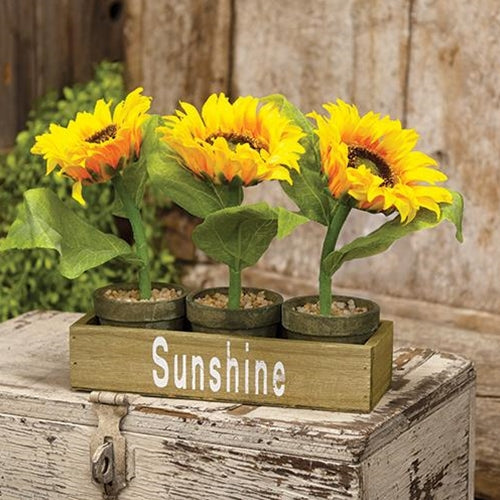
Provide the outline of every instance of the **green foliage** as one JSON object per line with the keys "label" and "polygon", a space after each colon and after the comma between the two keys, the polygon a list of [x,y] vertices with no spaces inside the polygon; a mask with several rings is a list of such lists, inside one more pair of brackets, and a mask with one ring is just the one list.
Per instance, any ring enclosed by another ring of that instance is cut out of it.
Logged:
{"label": "green foliage", "polygon": [[299,161],[300,173],[292,170],[291,175],[293,184],[282,181],[281,185],[286,194],[295,202],[303,214],[310,219],[326,226],[330,223],[332,211],[336,202],[328,191],[326,179],[322,173],[319,154],[318,139],[311,124],[301,111],[280,94],[274,94],[261,99],[264,102],[272,102],[280,109],[281,113],[302,129],[306,135],[301,141],[302,146],[306,149]]}
{"label": "green foliage", "polygon": [[[124,256],[132,253],[132,248],[122,239],[112,234],[106,234],[96,229],[74,213],[73,208],[66,205],[50,190],[45,188],[37,188],[26,191],[24,198],[24,203],[20,206],[16,220],[11,227],[7,236],[0,244],[0,250],[42,248],[56,250],[60,255],[60,271],[63,276],[70,279],[77,278],[86,271],[119,256]],[[76,202],[71,202],[74,207]]]}
{"label": "green foliage", "polygon": [[162,141],[152,141],[144,145],[147,161],[147,168],[151,181],[162,193],[191,214],[200,218],[204,218],[215,211],[240,204],[243,198],[242,187],[232,184],[226,184],[216,185],[209,179],[204,180],[197,177],[181,164],[179,157]]}
{"label": "green foliage", "polygon": [[240,206],[223,209],[208,215],[203,223],[197,227],[193,233],[193,240],[197,246],[214,259],[227,265],[234,271],[238,272],[257,263],[276,236],[284,237],[291,233],[295,227],[307,221],[306,218],[281,208],[273,208],[264,203],[258,203],[253,205]]}
{"label": "green foliage", "polygon": [[449,204],[440,204],[441,212],[439,219],[432,211],[421,208],[414,219],[407,224],[401,224],[399,216],[383,225],[373,232],[366,236],[360,237],[347,244],[338,250],[331,253],[326,257],[323,263],[325,271],[332,275],[339,269],[344,262],[351,260],[372,256],[385,251],[397,240],[413,232],[436,226],[447,219],[456,226],[456,237],[458,241],[462,241],[463,198],[459,193],[453,192],[453,202]]}
{"label": "green foliage", "polygon": [[[0,242],[16,217],[18,204],[22,203],[24,192],[31,188],[45,187],[54,191],[61,200],[69,200],[71,196],[71,181],[53,174],[45,176],[45,163],[42,157],[30,154],[36,136],[47,131],[50,123],[57,123],[64,126],[79,111],[91,111],[99,98],[112,99],[115,103],[126,97],[121,64],[104,62],[96,68],[94,80],[85,84],[79,84],[64,89],[62,97],[56,92],[51,92],[44,97],[30,114],[25,130],[18,134],[15,146],[9,154],[0,156]],[[62,277],[57,269],[58,261],[57,253],[52,250],[37,250],[19,251],[13,250],[0,254],[0,321],[34,308],[84,311],[90,309],[92,291],[99,286],[118,281],[135,281],[137,268],[117,259],[90,271],[71,281]],[[172,281],[175,277],[173,258],[164,248],[164,232],[155,203],[154,193],[146,192],[147,201],[143,209],[143,219],[146,226],[146,234],[154,253],[151,271],[154,279],[161,281]],[[88,186],[85,190],[86,207],[75,206],[75,213],[102,232],[118,235],[117,220],[112,214],[115,208],[111,183]]]}

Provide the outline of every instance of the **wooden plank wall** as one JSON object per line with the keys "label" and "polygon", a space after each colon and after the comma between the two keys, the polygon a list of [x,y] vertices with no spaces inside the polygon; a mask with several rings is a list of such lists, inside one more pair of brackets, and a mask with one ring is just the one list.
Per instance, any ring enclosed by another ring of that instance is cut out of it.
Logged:
{"label": "wooden plank wall", "polygon": [[[465,242],[462,246],[454,240],[452,227],[447,226],[417,234],[396,244],[392,251],[365,261],[347,264],[335,278],[335,285],[370,290],[379,293],[500,314],[500,260],[495,258],[494,250],[500,243],[500,234],[492,229],[500,222],[500,195],[495,138],[500,130],[500,90],[493,69],[500,55],[500,43],[496,37],[500,22],[500,4],[494,0],[483,0],[471,3],[464,0],[425,1],[421,0],[319,0],[307,3],[297,0],[270,3],[265,0],[189,0],[182,2],[171,0],[128,0],[127,33],[131,33],[126,50],[131,86],[143,83],[147,92],[155,96],[156,111],[171,113],[181,98],[199,104],[213,91],[228,91],[233,95],[283,93],[305,110],[320,109],[322,103],[340,97],[356,103],[363,112],[373,109],[392,115],[421,133],[420,148],[438,159],[450,179],[449,186],[464,193],[466,203]],[[315,280],[324,228],[310,223],[298,230],[290,239],[275,243],[259,264],[261,269],[307,280]],[[379,225],[383,217],[356,212],[341,238],[346,241]],[[247,190],[247,200],[266,199],[273,203],[288,204],[276,183]]]}
{"label": "wooden plank wall", "polygon": [[228,91],[230,78],[231,30],[231,0],[185,0],[181,1],[169,0],[152,1],[146,0],[127,0],[126,43],[126,56],[129,86],[132,88],[139,85],[145,86],[146,92],[154,96],[153,109],[164,114],[172,112],[179,100],[188,98],[192,103],[200,104],[213,92]]}
{"label": "wooden plank wall", "polygon": [[[500,382],[492,368],[489,346],[497,346],[500,332],[500,261],[497,257],[500,235],[494,228],[500,224],[500,172],[496,142],[500,132],[500,86],[495,69],[500,59],[500,4],[495,0],[330,0],[269,2],[265,0],[156,0],[129,0],[126,31],[140,36],[128,42],[126,52],[131,86],[143,83],[147,92],[155,96],[157,111],[171,113],[180,98],[199,104],[212,92],[225,91],[233,96],[282,92],[303,109],[319,109],[322,103],[339,97],[356,103],[363,113],[372,109],[402,120],[405,125],[416,128],[421,134],[420,148],[437,158],[450,179],[449,186],[465,193],[465,244],[455,242],[452,228],[448,225],[400,241],[386,254],[346,265],[334,279],[337,287],[359,290],[381,301],[385,314],[420,319],[395,323],[397,344],[413,343],[459,352],[475,360],[479,369],[477,493],[483,498],[500,498],[500,463],[498,459]],[[265,285],[289,294],[311,293],[315,288],[317,265],[324,229],[309,223],[283,242],[275,242],[259,264],[245,276],[248,284]],[[186,280],[195,287],[224,282],[220,267],[205,263],[195,266]],[[383,218],[356,212],[341,238],[347,241],[378,226]],[[247,199],[288,205],[278,186],[270,184],[247,190]],[[172,226],[187,230],[186,220]],[[184,248],[179,254],[193,254]]]}
{"label": "wooden plank wall", "polygon": [[123,60],[123,42],[124,6],[121,0],[0,0],[0,108],[2,112],[0,123],[0,148],[12,147],[17,132],[23,128],[29,111],[36,99],[52,89],[61,89],[64,85],[86,81],[92,77],[94,64],[104,59]]}

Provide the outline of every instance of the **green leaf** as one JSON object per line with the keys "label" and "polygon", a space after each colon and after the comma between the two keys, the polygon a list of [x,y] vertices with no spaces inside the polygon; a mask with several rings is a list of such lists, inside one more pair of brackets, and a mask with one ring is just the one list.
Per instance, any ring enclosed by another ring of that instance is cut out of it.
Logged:
{"label": "green leaf", "polygon": [[292,233],[294,229],[300,225],[309,221],[309,219],[302,215],[285,209],[280,207],[274,209],[277,216],[278,225],[277,234],[277,239],[282,239]]}
{"label": "green leaf", "polygon": [[197,227],[193,233],[193,239],[196,245],[208,255],[217,261],[225,264],[235,271],[239,271],[256,263],[268,248],[271,242],[276,236],[283,237],[287,235],[298,225],[308,220],[304,217],[290,212],[282,208],[271,208],[265,203],[227,208],[208,215],[203,223]]}
{"label": "green leaf", "polygon": [[[156,132],[160,118],[158,115],[151,115],[144,125],[142,131],[143,137],[139,159],[123,169],[122,175],[123,181],[127,190],[134,201],[137,207],[141,207],[144,195],[146,183],[148,178],[147,165],[146,163],[148,154],[157,150],[159,141]],[[127,217],[120,199],[115,196],[112,212],[115,215],[122,217]]]}
{"label": "green leaf", "polygon": [[331,253],[326,257],[323,263],[323,269],[332,275],[341,267],[344,262],[356,259],[372,256],[387,250],[395,241],[413,232],[428,228],[435,227],[445,220],[452,222],[456,228],[456,237],[458,241],[462,242],[463,199],[460,193],[452,192],[453,200],[451,204],[440,204],[441,212],[439,219],[432,211],[420,209],[414,219],[409,224],[401,224],[399,216],[383,225],[369,235],[358,238],[338,250]]}
{"label": "green leaf", "polygon": [[19,210],[17,218],[12,225],[6,237],[0,244],[0,250],[44,248],[56,250],[60,255],[60,271],[63,276],[70,279],[76,278],[87,270],[98,266],[118,256],[125,256],[133,252],[128,244],[116,236],[99,231],[78,216],[69,208],[51,191],[45,188],[38,188],[27,191],[24,195],[24,201]]}
{"label": "green leaf", "polygon": [[240,204],[243,198],[243,193],[240,185],[230,184],[216,185],[209,180],[203,180],[196,176],[183,166],[179,157],[165,144],[161,142],[156,149],[147,155],[147,168],[152,184],[158,188],[163,194],[191,214],[198,217],[204,218],[210,214],[224,208]]}
{"label": "green leaf", "polygon": [[[125,167],[122,173],[116,175],[121,175],[126,189],[137,207],[141,207],[147,179],[147,172],[144,165],[143,166],[139,160]],[[112,214],[120,217],[127,218],[127,215],[124,209],[123,204],[119,197],[115,194],[112,209]]]}
{"label": "green leaf", "polygon": [[312,125],[305,115],[282,95],[274,94],[261,99],[263,103],[272,102],[279,108],[282,114],[288,118],[296,125],[302,128],[306,135],[300,142],[306,150],[299,161],[300,173],[292,170],[291,174],[293,185],[282,180],[281,185],[286,194],[295,202],[305,216],[322,224],[328,226],[332,209],[335,201],[328,191],[326,181],[321,169],[321,162],[317,136],[314,132]]}

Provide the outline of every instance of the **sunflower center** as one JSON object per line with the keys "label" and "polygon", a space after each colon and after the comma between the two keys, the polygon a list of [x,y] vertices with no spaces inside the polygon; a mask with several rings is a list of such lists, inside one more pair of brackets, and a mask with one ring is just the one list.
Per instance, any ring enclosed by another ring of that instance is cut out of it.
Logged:
{"label": "sunflower center", "polygon": [[356,146],[349,146],[348,151],[348,167],[357,168],[361,165],[364,165],[368,168],[375,174],[382,178],[384,186],[394,186],[394,180],[392,170],[385,160],[380,156],[362,147]]}
{"label": "sunflower center", "polygon": [[117,129],[116,124],[112,124],[95,133],[89,137],[84,140],[87,142],[92,143],[96,143],[98,144],[106,141],[110,139],[114,139],[116,137]]}
{"label": "sunflower center", "polygon": [[220,132],[215,134],[210,135],[206,140],[207,142],[212,143],[217,137],[221,137],[225,138],[229,145],[231,149],[235,149],[237,145],[242,144],[247,144],[255,150],[260,152],[260,149],[266,149],[265,144],[257,138],[243,134],[239,134],[231,132],[224,133]]}

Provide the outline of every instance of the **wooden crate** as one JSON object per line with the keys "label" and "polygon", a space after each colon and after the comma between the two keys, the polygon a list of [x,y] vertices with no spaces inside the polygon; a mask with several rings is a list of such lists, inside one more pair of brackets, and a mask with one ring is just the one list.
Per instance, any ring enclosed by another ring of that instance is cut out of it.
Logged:
{"label": "wooden crate", "polygon": [[202,333],[103,326],[89,313],[70,327],[71,386],[75,389],[103,390],[206,400],[238,402],[251,404],[367,412],[373,409],[390,385],[392,369],[393,327],[391,322],[383,321],[377,332],[363,345],[343,344],[270,338],[239,337]]}
{"label": "wooden crate", "polygon": [[[122,421],[121,432],[126,441],[128,486],[119,493],[118,500],[197,500],[276,500],[280,499],[385,500],[422,499],[461,500],[473,498],[474,401],[474,370],[471,363],[463,358],[426,349],[403,348],[394,353],[392,385],[373,412],[364,414],[137,396],[131,397],[128,412]],[[80,315],[54,312],[32,312],[0,325],[0,499],[5,500],[98,500],[103,498],[100,488],[91,481],[89,444],[98,429],[98,405],[89,402],[89,393],[70,390],[68,355],[68,329]]]}

